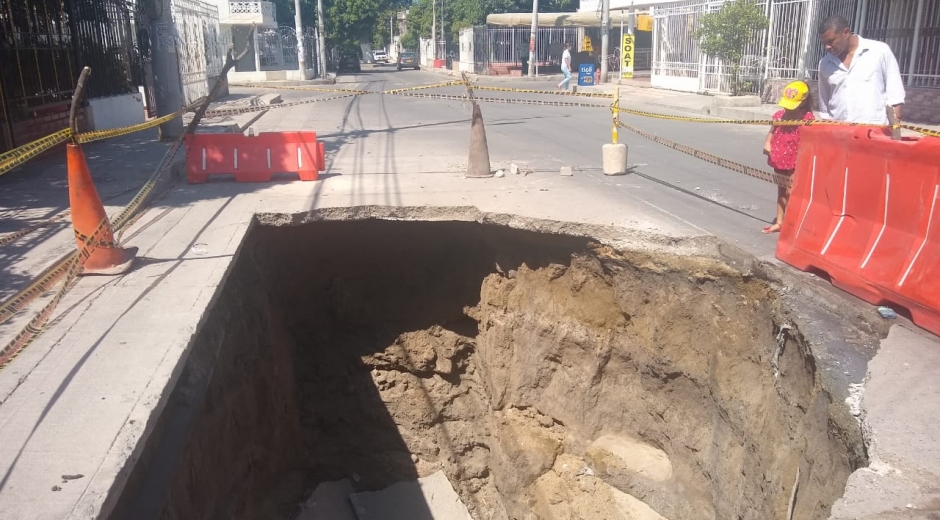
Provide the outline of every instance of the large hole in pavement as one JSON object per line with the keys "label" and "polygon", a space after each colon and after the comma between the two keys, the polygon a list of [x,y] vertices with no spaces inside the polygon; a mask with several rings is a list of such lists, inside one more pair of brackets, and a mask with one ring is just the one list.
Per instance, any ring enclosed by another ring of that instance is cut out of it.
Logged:
{"label": "large hole in pavement", "polygon": [[[544,234],[472,222],[415,222],[364,220],[308,223],[294,226],[254,225],[196,339],[184,372],[111,518],[219,519],[296,518],[317,485],[347,479],[355,491],[376,490],[443,471],[475,519],[670,519],[786,519],[797,467],[803,471],[793,518],[824,519],[852,471],[867,462],[853,425],[832,419],[833,402],[818,380],[813,356],[797,327],[779,334],[785,307],[772,286],[711,258],[612,249],[584,238]],[[785,341],[775,377],[772,362],[780,337]]]}

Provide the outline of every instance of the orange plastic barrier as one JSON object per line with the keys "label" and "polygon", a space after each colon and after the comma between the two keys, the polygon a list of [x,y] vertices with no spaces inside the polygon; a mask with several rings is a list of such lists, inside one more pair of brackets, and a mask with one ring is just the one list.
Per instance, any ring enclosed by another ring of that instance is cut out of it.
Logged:
{"label": "orange plastic barrier", "polygon": [[940,336],[940,179],[940,138],[893,140],[883,131],[867,128],[810,126],[801,129],[801,142],[793,188],[776,252],[777,258],[801,270],[819,270],[829,275],[833,284],[873,304],[893,304],[907,308],[916,324]]}
{"label": "orange plastic barrier", "polygon": [[236,182],[268,182],[274,173],[298,173],[302,181],[317,180],[319,172],[325,170],[325,155],[323,143],[318,143],[316,132],[269,132],[251,136],[240,134],[195,134],[187,136],[187,179],[190,184],[205,183],[211,174],[234,174]]}

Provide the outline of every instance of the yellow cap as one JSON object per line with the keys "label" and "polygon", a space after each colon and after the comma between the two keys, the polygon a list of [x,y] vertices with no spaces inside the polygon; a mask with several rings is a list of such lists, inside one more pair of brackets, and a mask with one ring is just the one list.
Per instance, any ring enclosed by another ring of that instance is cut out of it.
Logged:
{"label": "yellow cap", "polygon": [[809,87],[804,81],[793,81],[784,88],[783,93],[778,105],[788,110],[794,110],[798,108],[809,95]]}

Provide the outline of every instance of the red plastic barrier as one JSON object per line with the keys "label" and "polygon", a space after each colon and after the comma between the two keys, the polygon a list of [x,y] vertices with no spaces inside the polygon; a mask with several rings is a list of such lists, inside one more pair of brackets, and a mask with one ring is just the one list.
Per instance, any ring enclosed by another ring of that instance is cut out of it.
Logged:
{"label": "red plastic barrier", "polygon": [[317,180],[319,172],[325,170],[325,155],[323,143],[318,143],[316,132],[269,132],[251,136],[240,134],[195,134],[187,136],[187,179],[190,184],[205,183],[211,174],[234,174],[237,182],[268,182],[273,173],[298,173],[302,181]]}
{"label": "red plastic barrier", "polygon": [[873,304],[898,304],[908,309],[915,323],[940,336],[940,139],[928,138],[894,141],[882,131],[865,128],[816,126],[803,128],[794,184],[776,252],[777,258],[802,270],[819,270],[828,274],[833,284]]}

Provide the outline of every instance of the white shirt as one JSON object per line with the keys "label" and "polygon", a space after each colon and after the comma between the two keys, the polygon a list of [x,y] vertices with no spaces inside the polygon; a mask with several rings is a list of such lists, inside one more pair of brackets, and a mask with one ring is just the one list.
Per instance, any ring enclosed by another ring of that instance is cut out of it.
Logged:
{"label": "white shirt", "polygon": [[570,51],[567,49],[563,51],[561,63],[562,68],[566,68],[570,69],[570,65],[571,58]]}
{"label": "white shirt", "polygon": [[905,103],[905,92],[897,61],[889,46],[879,41],[864,39],[858,35],[858,46],[848,69],[839,58],[827,53],[821,60],[819,66],[820,119],[850,122],[887,125],[888,121],[884,106],[892,106]]}

